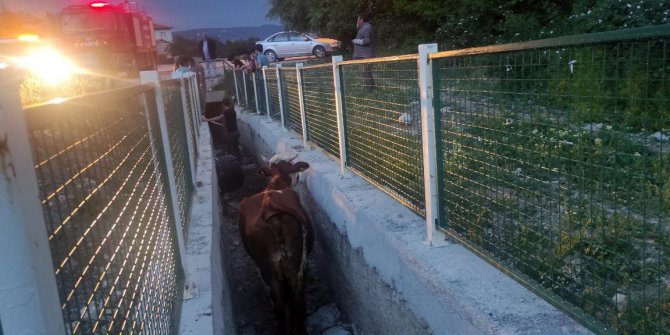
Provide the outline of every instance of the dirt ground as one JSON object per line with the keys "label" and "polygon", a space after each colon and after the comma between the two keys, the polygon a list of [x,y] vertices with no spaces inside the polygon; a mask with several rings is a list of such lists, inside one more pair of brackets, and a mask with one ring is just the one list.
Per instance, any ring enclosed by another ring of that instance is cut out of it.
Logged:
{"label": "dirt ground", "polygon": [[[240,239],[238,226],[239,214],[239,201],[262,190],[266,183],[266,179],[256,174],[259,166],[249,154],[247,150],[243,150],[242,166],[244,173],[244,181],[242,189],[221,195],[222,219],[221,233],[222,237],[221,249],[224,260],[225,271],[230,286],[231,302],[238,335],[275,335],[277,324],[273,315],[270,302],[259,274],[253,262],[244,249]],[[305,291],[307,305],[308,329],[310,335],[353,334],[352,328],[343,315],[335,308],[330,290],[319,279],[319,274],[311,258]]]}

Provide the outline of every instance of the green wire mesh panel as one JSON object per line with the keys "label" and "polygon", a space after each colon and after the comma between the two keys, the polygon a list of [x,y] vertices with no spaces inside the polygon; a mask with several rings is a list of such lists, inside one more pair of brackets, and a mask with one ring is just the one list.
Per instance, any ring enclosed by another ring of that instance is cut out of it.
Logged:
{"label": "green wire mesh panel", "polygon": [[284,108],[286,112],[286,126],[291,129],[302,135],[302,129],[299,91],[296,68],[282,68],[284,91],[284,99],[285,103]]}
{"label": "green wire mesh panel", "polygon": [[244,75],[246,91],[246,96],[247,106],[245,106],[251,110],[255,110],[256,106],[255,102],[254,87],[253,78],[252,73],[246,73],[245,71]]}
{"label": "green wire mesh panel", "polygon": [[417,61],[412,59],[403,61],[349,64],[341,66],[344,91],[344,102],[347,154],[347,163],[351,168],[418,213],[423,214],[425,206],[420,105],[417,78]]}
{"label": "green wire mesh panel", "polygon": [[[162,145],[155,104],[145,109],[143,94],[148,95],[147,101],[155,101],[152,87],[135,86],[66,102],[60,105],[46,105],[25,110],[38,184],[66,332],[70,334],[84,334],[177,333],[175,317],[181,297],[181,270],[178,265],[173,218],[170,214],[170,200],[167,196],[167,173],[162,154]],[[147,119],[151,119],[152,128],[148,127]]]}
{"label": "green wire mesh panel", "polygon": [[223,85],[223,90],[227,92],[228,96],[234,96],[235,94],[235,82],[234,77],[233,70],[227,69],[224,70]]}
{"label": "green wire mesh panel", "polygon": [[170,80],[161,82],[161,87],[166,110],[165,110],[168,132],[170,150],[173,162],[179,210],[180,220],[185,237],[188,233],[190,208],[192,203],[194,188],[191,173],[191,160],[189,155],[184,116],[182,109],[180,85],[178,80]]}
{"label": "green wire mesh panel", "polygon": [[504,268],[520,274],[531,285],[538,285],[552,296],[556,294],[570,303],[566,309],[579,318],[579,308],[604,324],[597,332],[609,327],[623,334],[670,334],[670,290],[668,270],[670,263],[670,163],[670,117],[670,46],[667,39],[641,41],[541,48],[501,53],[449,57],[436,60],[436,114],[441,118],[440,189],[442,227],[456,234],[469,245],[487,254]]}
{"label": "green wire mesh panel", "polygon": [[270,115],[272,119],[277,120],[281,120],[281,114],[279,103],[279,97],[278,80],[276,70],[276,68],[269,68],[264,72],[266,72],[266,76],[268,93],[270,102]]}
{"label": "green wire mesh panel", "polygon": [[337,122],[337,116],[335,107],[333,74],[332,65],[330,65],[303,69],[302,73],[304,101],[309,140],[313,142],[330,154],[339,159],[339,142]]}
{"label": "green wire mesh panel", "polygon": [[237,86],[232,89],[234,89],[233,93],[235,96],[235,100],[239,105],[246,106],[246,103],[244,87],[244,79],[242,70],[234,70],[234,74],[233,79],[234,79]]}
{"label": "green wire mesh panel", "polygon": [[263,73],[260,69],[255,72],[256,83],[255,88],[258,99],[258,103],[257,110],[259,114],[267,114],[266,102],[265,89]]}

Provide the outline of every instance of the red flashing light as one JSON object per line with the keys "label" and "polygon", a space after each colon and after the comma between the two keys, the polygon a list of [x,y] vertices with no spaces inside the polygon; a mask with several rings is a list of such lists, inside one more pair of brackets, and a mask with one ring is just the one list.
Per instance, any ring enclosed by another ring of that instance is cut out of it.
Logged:
{"label": "red flashing light", "polygon": [[91,2],[89,6],[93,8],[103,8],[109,5],[107,2]]}

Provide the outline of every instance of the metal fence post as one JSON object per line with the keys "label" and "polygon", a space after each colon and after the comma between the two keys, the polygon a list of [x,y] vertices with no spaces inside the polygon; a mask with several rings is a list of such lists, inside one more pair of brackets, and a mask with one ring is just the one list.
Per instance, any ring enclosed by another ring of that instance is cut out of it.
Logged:
{"label": "metal fence post", "polygon": [[0,121],[0,213],[2,213],[0,240],[0,266],[3,270],[0,280],[0,313],[4,334],[65,334],[64,322],[59,298],[45,222],[40,202],[37,178],[32,157],[26,122],[19,97],[18,76],[10,70],[0,70]]}
{"label": "metal fence post", "polygon": [[193,97],[193,101],[195,101],[195,105],[196,107],[197,113],[194,113],[194,119],[198,125],[197,130],[199,135],[200,116],[202,112],[202,107],[199,99],[200,95],[198,88],[198,77],[195,73],[191,75],[189,83],[190,85],[191,96]]}
{"label": "metal fence post", "polygon": [[247,107],[249,106],[248,95],[247,85],[246,76],[246,71],[242,71],[243,80],[243,84],[245,100],[245,107]]}
{"label": "metal fence post", "polygon": [[278,91],[278,96],[280,112],[280,119],[283,130],[286,130],[286,125],[284,113],[284,106],[283,87],[283,83],[281,73],[282,65],[277,63],[276,68],[277,81]]}
{"label": "metal fence post", "polygon": [[[190,158],[191,170],[191,175],[193,184],[195,185],[196,179],[197,154],[197,143],[194,143],[195,135],[195,129],[193,129],[196,125],[195,121],[189,122],[188,121],[191,117],[188,112],[188,108],[186,88],[186,84],[183,72],[180,76],[180,89],[182,104],[182,111],[184,118],[184,127],[185,127],[188,152]],[[189,124],[193,124],[193,128],[189,125]]]}
{"label": "metal fence post", "polygon": [[235,88],[235,96],[237,104],[238,106],[240,103],[239,94],[239,90],[237,80],[237,75],[235,70],[233,68],[232,73],[233,71],[233,76]]}
{"label": "metal fence post", "polygon": [[343,61],[343,56],[333,56],[332,59],[333,72],[334,88],[334,93],[338,126],[339,147],[340,155],[341,175],[344,176],[346,171],[347,158],[346,151],[346,138],[345,134],[344,111],[342,88],[341,76],[339,63]]}
{"label": "metal fence post", "polygon": [[176,185],[176,181],[174,171],[174,166],[170,149],[167,122],[165,112],[165,107],[160,82],[160,78],[157,71],[144,71],[140,72],[140,83],[152,83],[155,87],[155,96],[162,142],[163,142],[163,154],[167,170],[172,214],[174,218],[175,230],[181,264],[184,274],[188,273],[186,261],[186,252],[183,227],[184,225],[181,221],[181,217],[179,214],[179,209]]}
{"label": "metal fence post", "polygon": [[256,111],[257,114],[260,114],[259,103],[257,88],[257,81],[256,74],[255,70],[252,74],[252,77],[254,92],[255,103]]}
{"label": "metal fence post", "polygon": [[[439,201],[437,181],[438,174],[437,167],[436,132],[435,113],[433,103],[433,88],[432,63],[429,58],[429,54],[438,52],[438,44],[420,44],[418,50],[419,54],[418,61],[419,86],[421,109],[423,156],[425,190],[426,242],[433,246],[440,242],[436,238],[435,229],[438,224],[439,216]],[[440,241],[444,241],[443,237]]]}
{"label": "metal fence post", "polygon": [[301,118],[301,123],[303,138],[303,147],[308,150],[308,146],[307,139],[308,141],[307,125],[305,105],[303,88],[302,79],[302,73],[303,63],[297,63],[296,66],[296,74],[298,90],[300,108]]}
{"label": "metal fence post", "polygon": [[263,66],[263,77],[265,96],[266,108],[267,118],[268,116],[268,121],[271,121],[270,109],[269,96],[267,81],[267,76],[266,69],[267,71],[267,66]]}

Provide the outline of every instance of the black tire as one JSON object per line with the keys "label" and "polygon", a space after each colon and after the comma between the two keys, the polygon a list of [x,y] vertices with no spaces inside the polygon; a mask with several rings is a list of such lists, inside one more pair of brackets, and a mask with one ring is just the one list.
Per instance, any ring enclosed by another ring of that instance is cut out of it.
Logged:
{"label": "black tire", "polygon": [[268,62],[274,62],[278,60],[277,55],[273,50],[268,50],[264,53],[268,59]]}
{"label": "black tire", "polygon": [[236,156],[227,154],[217,155],[214,159],[215,161],[218,183],[220,192],[228,192],[237,190],[242,187],[243,179],[243,174],[240,162]]}
{"label": "black tire", "polygon": [[326,56],[327,56],[327,54],[326,49],[322,46],[315,46],[313,50],[313,55],[317,57],[318,58],[322,58]]}

